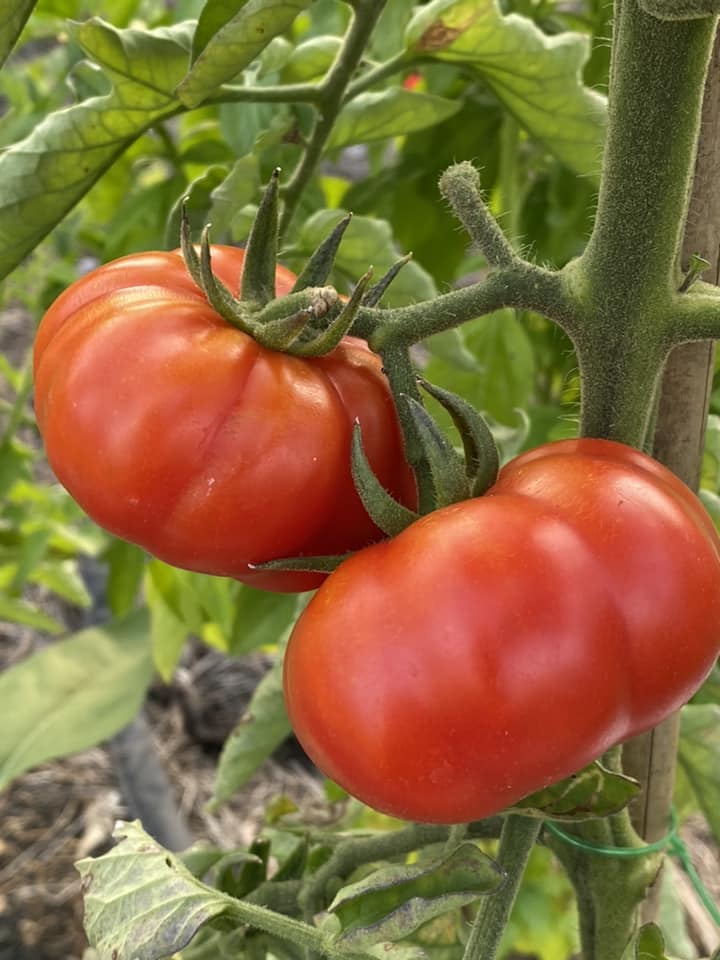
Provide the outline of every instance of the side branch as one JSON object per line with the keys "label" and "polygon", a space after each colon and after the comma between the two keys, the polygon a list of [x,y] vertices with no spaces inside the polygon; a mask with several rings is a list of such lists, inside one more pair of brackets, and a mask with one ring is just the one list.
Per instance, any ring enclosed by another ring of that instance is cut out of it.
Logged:
{"label": "side branch", "polygon": [[454,165],[447,169],[440,178],[439,185],[441,193],[450,203],[455,214],[461,222],[474,242],[492,266],[509,266],[519,261],[515,251],[482,198],[479,173],[470,162],[465,161]]}
{"label": "side branch", "polygon": [[688,294],[678,295],[669,328],[669,344],[674,345],[683,342],[720,339],[720,288],[708,283],[696,283]]}
{"label": "side branch", "polygon": [[542,315],[555,322],[572,338],[577,328],[576,310],[570,295],[566,289],[563,272],[553,272],[518,259],[513,265],[494,270],[479,282],[426,301],[395,309],[382,309],[360,308],[351,333],[369,340],[373,349],[379,352],[389,342],[406,345],[418,342],[430,336],[506,307],[529,310]]}

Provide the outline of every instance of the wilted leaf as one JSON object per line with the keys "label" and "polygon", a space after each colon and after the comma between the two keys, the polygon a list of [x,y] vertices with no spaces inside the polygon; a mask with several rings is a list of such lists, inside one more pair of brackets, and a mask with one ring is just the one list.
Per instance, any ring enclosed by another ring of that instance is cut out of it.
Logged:
{"label": "wilted leaf", "polygon": [[102,628],[91,628],[48,646],[0,674],[0,702],[3,706],[3,723],[0,729],[0,788],[20,773],[39,763],[84,749],[110,737],[130,722],[139,710],[152,676],[152,664],[148,634],[147,614],[139,613]]}
{"label": "wilted leaf", "polygon": [[170,855],[144,832],[139,823],[118,824],[115,836],[120,843],[100,858],[80,860],[76,867],[81,874],[85,905],[85,928],[90,942],[103,960],[163,960],[184,947],[207,921],[228,911],[233,899],[199,882],[177,857]]}
{"label": "wilted leaf", "polygon": [[338,893],[328,909],[340,919],[342,931],[338,939],[344,943],[362,947],[387,940],[400,940],[428,921],[440,915],[468,904],[482,895],[491,893],[502,883],[502,874],[498,866],[473,843],[463,843],[451,852],[432,860],[409,866],[390,866],[379,869],[363,879],[345,887]]}
{"label": "wilted leaf", "polygon": [[516,14],[502,15],[495,0],[435,0],[418,9],[407,29],[406,42],[411,52],[455,64],[467,64],[478,72],[528,133],[577,173],[598,178],[606,118],[606,101],[600,94],[584,86],[581,72],[591,50],[588,36],[570,32],[547,36],[530,19]]}

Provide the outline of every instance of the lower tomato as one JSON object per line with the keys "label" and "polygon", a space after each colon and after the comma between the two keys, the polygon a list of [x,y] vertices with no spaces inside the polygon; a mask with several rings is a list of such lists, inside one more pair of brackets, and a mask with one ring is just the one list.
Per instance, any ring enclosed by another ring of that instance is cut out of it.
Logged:
{"label": "lower tomato", "polygon": [[[317,574],[255,571],[253,565],[290,556],[341,553],[363,547],[382,536],[360,504],[350,473],[350,444],[354,420],[361,422],[370,461],[384,484],[404,503],[414,503],[414,480],[405,460],[392,398],[379,361],[363,341],[348,337],[327,357],[304,360],[266,349],[216,315],[194,283],[177,251],[131,255],[99,268],[74,284],[53,304],[39,327],[34,356],[36,414],[50,463],[60,481],[97,523],[171,564],[197,571],[232,577],[272,590],[302,590],[316,587],[324,578]],[[245,251],[235,247],[212,247],[213,269],[234,293],[238,293]],[[276,278],[279,295],[289,292],[296,278],[280,266]]]}
{"label": "lower tomato", "polygon": [[580,769],[610,747],[655,725],[689,698],[711,669],[720,649],[720,542],[698,499],[665,468],[631,448],[609,441],[582,439],[545,445],[510,462],[484,497],[450,506],[420,519],[397,537],[356,554],[329,577],[300,617],[287,648],[284,682],[288,711],[298,739],[320,768],[357,798],[382,811],[409,820],[450,823],[481,819]]}

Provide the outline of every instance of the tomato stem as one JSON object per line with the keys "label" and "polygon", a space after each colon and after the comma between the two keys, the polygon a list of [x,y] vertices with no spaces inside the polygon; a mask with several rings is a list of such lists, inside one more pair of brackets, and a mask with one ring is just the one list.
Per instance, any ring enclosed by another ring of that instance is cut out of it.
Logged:
{"label": "tomato stem", "polygon": [[501,833],[497,859],[506,877],[504,884],[494,893],[484,898],[478,911],[463,956],[463,960],[493,960],[497,956],[501,941],[520,886],[527,862],[541,828],[541,820],[516,814],[511,814],[506,817]]}

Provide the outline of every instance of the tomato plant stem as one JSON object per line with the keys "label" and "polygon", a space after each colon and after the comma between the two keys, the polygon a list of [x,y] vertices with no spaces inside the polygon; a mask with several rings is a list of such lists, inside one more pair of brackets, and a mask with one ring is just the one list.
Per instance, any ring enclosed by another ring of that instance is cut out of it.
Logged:
{"label": "tomato plant stem", "polygon": [[582,433],[642,445],[649,424],[660,373],[672,339],[680,339],[674,317],[681,281],[678,261],[694,163],[704,81],[715,25],[713,18],[668,22],[646,14],[635,0],[617,2],[609,96],[609,124],[595,225],[585,252],[567,271],[580,318],[576,343],[583,387]]}
{"label": "tomato plant stem", "polygon": [[362,13],[354,13],[337,58],[321,85],[317,115],[304,152],[283,191],[285,204],[280,225],[280,235],[285,235],[295,213],[302,194],[313,174],[335,125],[348,85],[364,53],[371,34],[387,0],[369,0],[363,6]]}
{"label": "tomato plant stem", "polygon": [[497,859],[506,876],[505,882],[498,891],[483,900],[476,916],[463,956],[463,960],[493,960],[497,956],[503,934],[518,892],[527,862],[541,827],[541,820],[511,813],[506,817],[501,834]]}

